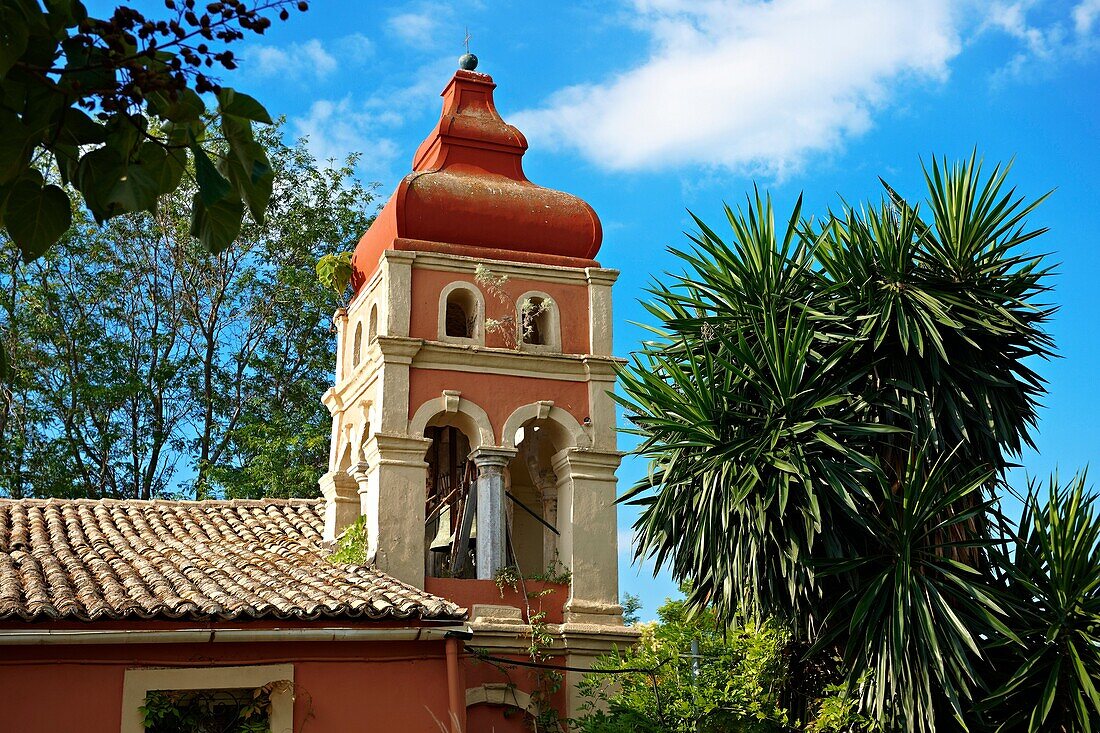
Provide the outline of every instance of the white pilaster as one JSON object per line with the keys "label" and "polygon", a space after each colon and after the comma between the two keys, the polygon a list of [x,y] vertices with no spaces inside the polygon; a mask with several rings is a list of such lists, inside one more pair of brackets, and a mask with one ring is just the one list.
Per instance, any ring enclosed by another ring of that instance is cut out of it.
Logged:
{"label": "white pilaster", "polygon": [[424,459],[430,440],[375,433],[367,442],[364,451],[366,460],[352,469],[359,488],[360,510],[366,517],[369,553],[380,570],[402,581],[420,588],[424,587],[424,560],[423,553],[425,484],[427,476],[427,464]]}
{"label": "white pilaster", "polygon": [[622,610],[618,601],[616,497],[616,471],[621,459],[620,452],[568,449],[554,455],[552,462],[559,481],[558,524],[561,534],[559,541],[561,561],[573,572],[570,596],[565,608],[566,623],[621,624]]}

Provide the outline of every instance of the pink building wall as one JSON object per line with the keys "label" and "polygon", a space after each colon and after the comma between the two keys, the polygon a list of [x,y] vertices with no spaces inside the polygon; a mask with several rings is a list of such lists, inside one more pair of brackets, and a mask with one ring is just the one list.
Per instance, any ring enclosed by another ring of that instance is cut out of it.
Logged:
{"label": "pink building wall", "polygon": [[[449,720],[448,681],[444,640],[419,641],[263,642],[144,644],[2,645],[0,651],[0,733],[120,733],[125,670],[143,667],[199,668],[255,665],[292,664],[294,668],[294,733],[384,732],[441,733],[440,723]],[[512,683],[530,692],[535,679],[528,670],[517,668],[505,672],[464,650],[460,659],[458,687],[464,697],[466,690],[486,684]],[[514,708],[479,703],[467,709],[467,732],[519,733],[530,730],[526,717]],[[147,621],[8,625],[10,629],[25,632],[53,630],[157,630],[219,628],[216,624]],[[493,581],[475,582],[463,589],[460,581],[443,581],[439,591],[460,589],[459,595],[481,602],[517,602],[510,590],[502,601]],[[224,628],[310,628],[308,623],[257,622],[225,624]],[[545,599],[552,621],[560,621],[565,590],[559,587]],[[324,626],[380,628],[387,624],[347,622]],[[553,700],[560,710],[565,703],[561,692]]]}

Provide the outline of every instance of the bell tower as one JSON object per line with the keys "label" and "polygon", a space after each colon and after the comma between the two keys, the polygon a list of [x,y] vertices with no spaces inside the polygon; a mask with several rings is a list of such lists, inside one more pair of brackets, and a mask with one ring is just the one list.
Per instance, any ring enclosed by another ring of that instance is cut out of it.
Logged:
{"label": "bell tower", "polygon": [[[412,167],[356,247],[353,258],[355,298],[334,317],[338,338],[335,385],[323,396],[332,416],[330,469],[320,481],[327,502],[326,537],[332,541],[362,514],[367,531],[370,558],[379,569],[402,581],[443,595],[457,583],[492,580],[507,565],[528,577],[567,569],[570,578],[562,623],[621,627],[618,597],[615,492],[618,465],[613,388],[611,289],[618,273],[595,262],[603,234],[595,210],[575,196],[528,182],[521,165],[528,141],[496,112],[492,77],[463,68],[444,88],[441,118],[414,155]],[[494,587],[483,602],[501,603]]]}

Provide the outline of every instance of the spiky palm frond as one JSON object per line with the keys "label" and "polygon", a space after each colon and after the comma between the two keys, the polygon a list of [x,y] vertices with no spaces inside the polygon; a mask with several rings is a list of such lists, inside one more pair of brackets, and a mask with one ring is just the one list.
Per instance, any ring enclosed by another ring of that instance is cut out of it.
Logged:
{"label": "spiky palm frond", "polygon": [[1003,684],[989,697],[985,706],[999,724],[998,731],[1085,733],[1100,730],[1100,530],[1100,497],[1088,490],[1084,472],[1062,486],[1054,475],[1044,487],[1032,481],[1024,501],[1024,511],[1009,551],[998,559],[1008,574],[1008,585],[1015,599],[1013,623],[1021,642],[1006,645],[1011,666]]}
{"label": "spiky palm frond", "polygon": [[908,204],[886,183],[887,202],[862,210],[850,207],[824,225],[817,258],[830,285],[833,311],[858,324],[864,349],[853,357],[868,363],[872,401],[882,406],[877,419],[904,427],[909,435],[899,447],[898,455],[906,455],[908,445],[927,446],[929,458],[953,450],[962,471],[984,464],[998,472],[1031,441],[1039,398],[1045,393],[1045,381],[1029,367],[1029,357],[1052,357],[1054,344],[1044,328],[1055,310],[1035,301],[1047,292],[1050,269],[1041,256],[1024,253],[1019,248],[1046,230],[1026,228],[1025,219],[1043,199],[1027,204],[1013,190],[1003,191],[1008,168],[996,167],[986,178],[976,158],[951,166],[936,161],[925,171],[931,224],[922,220],[921,207]]}
{"label": "spiky palm frond", "polygon": [[[835,643],[842,648],[851,689],[862,689],[862,707],[889,730],[932,731],[945,716],[961,719],[980,682],[976,667],[985,630],[1011,635],[1003,621],[1005,613],[979,569],[954,559],[962,549],[988,551],[995,542],[987,535],[975,535],[971,530],[974,518],[991,511],[994,500],[983,497],[990,472],[977,470],[960,479],[949,455],[930,463],[920,451],[912,453],[897,482],[879,481],[874,487],[874,511],[854,524],[853,555],[819,563],[822,576],[842,578],[845,590],[834,604],[816,645],[824,649]],[[962,533],[967,539],[953,540]]]}
{"label": "spiky palm frond", "polygon": [[[623,499],[640,506],[636,551],[692,583],[691,603],[712,605],[723,619],[744,611],[781,616],[809,635],[818,632],[829,610],[861,583],[866,566],[851,565],[851,573],[820,574],[821,562],[878,558],[882,547],[874,533],[891,531],[890,503],[875,495],[884,485],[903,497],[931,479],[909,467],[915,452],[935,471],[955,520],[936,523],[937,536],[925,539],[947,565],[958,562],[989,576],[986,513],[995,481],[1030,438],[1044,386],[1029,357],[1052,357],[1053,343],[1044,329],[1054,309],[1037,302],[1047,290],[1048,266],[1020,248],[1043,232],[1024,223],[1035,206],[1005,188],[1006,168],[985,175],[975,158],[952,166],[934,161],[926,171],[927,201],[922,208],[907,203],[887,184],[884,202],[861,208],[847,206],[818,224],[802,220],[800,201],[784,228],[777,228],[771,200],[756,193],[743,210],[726,208],[731,234],[725,239],[699,219],[690,250],[676,251],[687,271],[649,289],[653,336],[621,372],[621,404],[641,441],[638,452],[650,460],[651,470]],[[907,716],[929,709],[917,680],[902,683],[871,681],[880,714]],[[927,677],[946,686],[944,700],[962,701],[973,692],[970,674],[958,657],[949,671]],[[881,647],[878,664],[894,669],[917,652],[901,647]],[[934,660],[941,636],[914,636],[922,660]],[[970,483],[975,473],[987,478],[977,489]],[[977,611],[965,618],[992,624]]]}

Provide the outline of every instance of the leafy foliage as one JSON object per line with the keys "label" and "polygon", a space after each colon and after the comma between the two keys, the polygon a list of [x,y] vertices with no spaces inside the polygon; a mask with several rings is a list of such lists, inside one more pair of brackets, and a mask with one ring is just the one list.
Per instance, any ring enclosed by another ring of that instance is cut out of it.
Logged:
{"label": "leafy foliage", "polygon": [[353,271],[351,262],[352,252],[348,251],[332,254],[327,254],[320,258],[316,265],[317,276],[319,281],[325,288],[334,291],[343,305],[343,297],[351,282]]}
{"label": "leafy foliage", "polygon": [[642,606],[641,598],[635,594],[629,593],[625,593],[620,601],[623,611],[623,624],[629,626],[637,624],[640,620],[640,613]]}
{"label": "leafy foliage", "polygon": [[[223,69],[236,69],[234,53],[226,47],[244,38],[246,32],[262,34],[270,26],[269,11],[286,21],[289,8],[308,9],[306,1],[276,0],[250,5],[241,0],[219,0],[196,12],[194,0],[165,0],[166,19],[151,19],[127,4],[116,7],[110,18],[92,18],[81,0],[11,0],[0,7],[0,223],[27,263],[39,258],[63,236],[72,223],[72,201],[82,201],[99,225],[126,212],[155,212],[159,197],[176,192],[186,176],[197,183],[191,214],[191,231],[212,253],[224,250],[240,232],[245,207],[260,224],[272,192],[273,172],[263,146],[254,138],[253,123],[272,124],[268,111],[252,97],[220,85],[208,70],[216,64]],[[202,94],[216,95],[217,109],[209,115]],[[43,177],[52,164],[62,180],[50,182]]]}
{"label": "leafy foliage", "polygon": [[365,516],[360,515],[353,524],[349,526],[339,538],[335,549],[328,557],[329,563],[340,564],[366,565],[368,560],[368,547],[369,537],[365,522]]}
{"label": "leafy foliage", "polygon": [[[979,570],[955,558],[961,549],[989,551],[993,541],[968,531],[992,508],[992,500],[980,498],[989,475],[979,472],[956,484],[949,471],[951,455],[929,466],[920,453],[914,455],[895,488],[881,480],[876,485],[875,503],[881,508],[858,531],[859,552],[846,559],[821,564],[822,575],[845,578],[846,591],[834,603],[817,646],[828,649],[834,641],[842,647],[850,688],[862,690],[862,710],[889,730],[934,730],[936,718],[927,714],[946,703],[949,715],[963,716],[979,682],[977,667],[983,632],[994,630],[1003,637],[1013,636],[1001,619],[1004,613]],[[954,528],[961,528],[967,539],[953,542]],[[859,684],[867,674],[876,684]]]}
{"label": "leafy foliage", "polygon": [[155,690],[147,692],[144,705],[139,709],[145,730],[154,733],[270,733],[271,693],[279,683],[269,683],[263,687],[252,689],[201,690],[193,691]]}
{"label": "leafy foliage", "polygon": [[[789,731],[796,722],[784,705],[783,691],[790,681],[786,654],[792,635],[780,624],[772,620],[758,625],[740,620],[728,627],[721,624],[712,609],[693,614],[684,600],[671,600],[658,609],[659,621],[640,625],[642,636],[636,648],[615,652],[597,661],[594,668],[622,673],[586,675],[581,687],[586,715],[574,723],[581,733],[764,733]],[[828,715],[816,730],[866,731],[853,708],[845,705],[840,687],[816,702]]]}
{"label": "leafy foliage", "polygon": [[151,497],[168,495],[249,497],[317,495],[316,481],[328,463],[328,416],[319,396],[331,378],[333,339],[330,329],[331,297],[316,281],[311,271],[319,255],[344,249],[366,229],[372,193],[352,179],[353,160],[340,167],[319,166],[303,145],[284,145],[277,125],[258,136],[275,174],[269,214],[261,225],[247,214],[235,246],[213,256],[189,235],[190,200],[198,188],[186,180],[175,193],[162,198],[156,212],[120,215],[100,227],[82,211],[61,244],[33,263],[22,263],[18,250],[0,234],[0,338],[14,357],[11,377],[0,395],[0,494],[23,496]]}
{"label": "leafy foliage", "polygon": [[1054,309],[1038,301],[1048,289],[1044,257],[1023,252],[1021,247],[1044,232],[1025,223],[1040,201],[1028,203],[1006,186],[1007,167],[987,173],[974,157],[952,166],[935,160],[926,170],[927,215],[886,184],[879,204],[849,205],[817,222],[802,219],[800,201],[780,231],[769,198],[756,194],[744,210],[726,210],[732,236],[726,241],[699,219],[691,250],[675,251],[688,270],[650,288],[654,335],[621,372],[621,402],[641,442],[638,452],[650,459],[650,472],[622,498],[642,508],[635,526],[638,553],[692,582],[689,608],[713,608],[719,620],[779,618],[821,653],[839,653],[847,664],[846,690],[859,691],[860,711],[893,730],[934,730],[968,715],[987,683],[986,641],[1016,642],[1008,627],[995,529],[1002,524],[992,493],[1012,458],[1031,442],[1038,402],[1046,389],[1031,360],[1053,356],[1053,342],[1044,329]]}
{"label": "leafy foliage", "polygon": [[[271,191],[272,173],[267,157],[253,136],[252,122],[271,124],[269,113],[253,98],[220,84],[204,70],[216,63],[227,70],[237,67],[232,50],[221,48],[243,38],[246,31],[262,34],[271,23],[263,12],[278,10],[284,20],[293,4],[305,10],[307,4],[276,1],[253,7],[239,0],[211,3],[204,12],[196,13],[194,0],[166,0],[169,20],[153,20],[127,5],[118,6],[108,20],[91,17],[80,0],[40,4],[35,0],[16,0],[3,8],[5,32],[0,45],[0,122],[5,144],[0,150],[0,200],[18,208],[0,210],[9,233],[28,261],[42,254],[68,227],[68,195],[59,185],[44,184],[38,170],[51,157],[66,184],[72,184],[99,223],[126,212],[153,211],[158,197],[177,190],[188,158],[193,159],[200,196],[195,196],[194,231],[213,252],[227,246],[241,221],[241,201],[247,204],[254,218],[261,222]],[[217,94],[217,120],[226,149],[211,160],[203,92]],[[37,222],[27,223],[17,213],[32,207],[43,214]]]}

